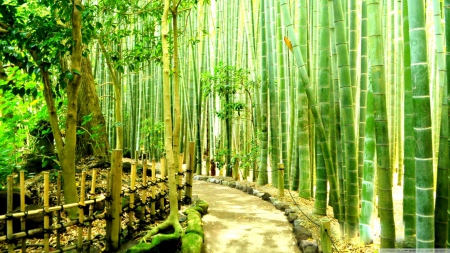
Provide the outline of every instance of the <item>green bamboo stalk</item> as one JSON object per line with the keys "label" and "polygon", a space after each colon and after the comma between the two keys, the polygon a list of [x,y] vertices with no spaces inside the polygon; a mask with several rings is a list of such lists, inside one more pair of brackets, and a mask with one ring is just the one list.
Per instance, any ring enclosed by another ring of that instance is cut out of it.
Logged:
{"label": "green bamboo stalk", "polygon": [[430,106],[430,98],[426,35],[425,16],[425,7],[423,1],[416,1],[408,0],[409,21],[410,27],[409,31],[411,43],[411,67],[413,91],[413,106],[415,114],[414,124],[414,128],[416,147],[415,152],[416,178],[416,224],[417,228],[416,233],[416,248],[430,248],[434,247],[434,216],[433,175],[433,161],[432,130]]}
{"label": "green bamboo stalk", "polygon": [[348,9],[349,19],[348,17],[349,37],[349,54],[350,74],[350,78],[353,98],[355,99],[356,97],[357,67],[358,43],[359,34],[358,27],[359,22],[357,12],[357,0],[349,0]]}
{"label": "green bamboo stalk", "polygon": [[260,107],[261,113],[259,122],[261,135],[260,136],[260,144],[261,148],[260,151],[258,179],[258,185],[264,185],[268,183],[267,164],[268,142],[268,122],[267,115],[268,107],[267,103],[268,97],[268,77],[267,54],[267,46],[266,23],[266,18],[265,11],[266,13],[265,1],[261,1],[260,4],[261,16],[260,14],[261,26],[261,68],[260,66],[261,74],[261,87],[260,92],[261,96],[260,101],[261,105]]}
{"label": "green bamboo stalk", "polygon": [[[328,145],[329,145],[329,136],[330,106],[329,102],[331,97],[330,88],[331,83],[330,80],[330,42],[329,21],[328,8],[328,0],[322,0],[320,3],[320,12],[319,53],[318,93],[322,123],[324,127]],[[317,209],[315,203],[315,213],[326,215],[326,172],[321,149],[318,145],[317,149],[316,188],[315,202],[318,202]],[[324,192],[323,196],[321,196],[320,192]],[[325,204],[321,204],[322,200]]]}
{"label": "green bamboo stalk", "polygon": [[[335,123],[333,129],[335,138],[331,140],[332,159],[334,167],[337,171],[339,187],[339,210],[340,216],[339,220],[340,224],[341,234],[343,237],[345,233],[344,229],[345,221],[345,194],[343,164],[342,162],[344,158],[342,147],[342,137],[340,113],[339,88],[339,83],[337,58],[337,51],[335,46],[331,47],[332,54],[331,58],[332,74],[333,99],[334,103],[333,119]],[[330,23],[331,41],[331,45],[335,45],[336,41],[334,21],[333,15],[330,15]],[[334,13],[332,1],[328,3],[329,13]]]}
{"label": "green bamboo stalk", "polygon": [[281,162],[285,165],[284,178],[284,188],[289,190],[290,180],[290,162],[288,158],[287,146],[288,138],[288,118],[287,95],[286,84],[287,86],[286,77],[285,56],[287,53],[287,48],[284,44],[283,40],[281,39],[283,34],[282,29],[281,12],[280,7],[277,3],[276,7],[277,25],[277,45],[278,65],[277,63],[278,71],[277,80],[279,87],[280,93],[279,99],[280,103],[281,125]]}
{"label": "green bamboo stalk", "polygon": [[[447,28],[450,27],[450,0],[445,0],[444,3],[444,12],[446,29],[445,30],[445,41],[446,49],[447,47],[445,62],[446,60],[446,66],[450,66],[450,50],[448,50],[450,47],[450,29]],[[450,71],[446,71],[446,77],[445,75],[447,87],[446,92],[447,90],[447,97],[449,93],[450,95]],[[447,248],[450,248],[450,226],[447,226],[447,240],[446,244]],[[447,212],[450,212],[450,201],[449,204],[447,208]],[[446,223],[450,224],[450,215],[448,215],[448,222]],[[450,181],[450,176],[449,174],[447,180]],[[447,101],[447,106],[450,102],[448,101]],[[447,99],[450,99],[448,96]],[[444,110],[443,113],[441,114],[444,114]],[[449,116],[450,118],[450,113]]]}
{"label": "green bamboo stalk", "polygon": [[[300,171],[300,175],[299,196],[308,199],[312,197],[311,185],[311,180],[313,177],[310,172],[312,167],[311,164],[310,133],[309,128],[310,123],[308,115],[309,108],[308,107],[308,101],[305,87],[301,85],[297,85],[297,127],[298,155]],[[298,8],[301,14],[297,16],[299,26],[299,30],[298,34],[300,51],[306,65],[308,69],[308,15],[307,0],[300,0]],[[300,75],[299,74],[297,69],[296,75]]]}
{"label": "green bamboo stalk", "polygon": [[267,45],[269,49],[268,54],[268,60],[267,64],[268,71],[269,95],[270,105],[269,109],[270,113],[270,119],[271,157],[271,181],[273,186],[276,187],[278,186],[278,174],[277,165],[280,160],[280,128],[278,94],[278,90],[275,84],[275,79],[276,73],[275,73],[277,62],[275,57],[276,51],[274,51],[275,47],[275,36],[273,28],[275,27],[274,12],[275,14],[274,1],[267,1],[269,8],[268,7],[269,12],[266,12],[266,22],[269,21],[266,25],[268,38]]}
{"label": "green bamboo stalk", "polygon": [[348,46],[346,34],[344,17],[340,0],[332,0],[334,9],[334,20],[336,32],[336,48],[338,56],[340,96],[340,105],[343,129],[343,139],[345,158],[345,172],[346,184],[345,182],[346,206],[345,218],[346,224],[346,238],[352,238],[357,235],[359,227],[359,198],[357,164],[357,150],[356,145],[357,141],[355,131],[354,103],[350,72]]}
{"label": "green bamboo stalk", "polygon": [[448,169],[450,165],[449,148],[449,120],[448,99],[446,73],[446,65],[444,51],[444,37],[442,31],[441,21],[440,0],[433,0],[434,23],[435,31],[435,41],[437,60],[437,64],[439,88],[442,90],[442,106],[440,134],[437,178],[435,212],[435,248],[445,248],[448,235],[448,217],[447,208],[449,204],[448,197],[449,190],[448,181]]}
{"label": "green bamboo stalk", "polygon": [[368,77],[367,70],[368,72],[367,46],[367,9],[366,0],[363,0],[361,8],[362,12],[361,23],[361,59],[360,89],[359,115],[359,122],[358,133],[359,137],[358,144],[358,174],[360,193],[360,197],[361,199],[362,182],[364,162],[364,153],[365,147],[364,141],[365,137],[366,107],[367,87]]}
{"label": "green bamboo stalk", "polygon": [[[364,169],[362,186],[361,207],[360,230],[360,241],[365,244],[373,243],[373,235],[372,228],[373,226],[372,219],[373,221],[375,188],[374,186],[376,161],[375,160],[376,147],[375,138],[375,122],[373,108],[373,94],[370,85],[367,94],[366,123],[365,124],[364,155]],[[365,8],[365,4],[363,1],[363,11]]]}
{"label": "green bamboo stalk", "polygon": [[368,42],[370,69],[369,76],[371,76],[369,87],[372,84],[373,92],[375,119],[376,149],[377,159],[378,196],[378,208],[380,217],[381,231],[380,238],[381,236],[380,248],[395,248],[395,226],[393,214],[392,181],[390,170],[390,158],[388,137],[387,128],[388,130],[386,107],[386,93],[384,69],[383,43],[381,33],[380,4],[378,0],[368,0],[367,4],[368,20],[372,20],[368,24]]}
{"label": "green bamboo stalk", "polygon": [[336,204],[333,207],[334,216],[339,218],[339,208],[337,204],[339,200],[337,193],[337,187],[336,176],[331,158],[331,153],[326,141],[326,137],[325,132],[320,116],[319,111],[317,107],[317,103],[313,94],[313,87],[311,87],[307,73],[305,63],[304,65],[303,60],[295,34],[286,0],[281,0],[280,3],[283,13],[283,19],[285,27],[288,31],[288,35],[292,43],[293,50],[300,76],[300,81],[301,86],[305,87],[308,98],[308,103],[312,111],[314,118],[317,122],[319,139],[319,143],[322,149],[324,155],[324,159],[326,167],[328,178],[330,185],[330,197],[333,201],[331,202]]}

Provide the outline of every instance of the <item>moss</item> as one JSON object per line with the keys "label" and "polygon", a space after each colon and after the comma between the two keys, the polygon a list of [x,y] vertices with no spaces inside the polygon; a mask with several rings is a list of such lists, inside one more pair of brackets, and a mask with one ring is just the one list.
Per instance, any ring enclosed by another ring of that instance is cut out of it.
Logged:
{"label": "moss", "polygon": [[197,200],[195,204],[198,208],[199,207],[203,210],[200,213],[203,215],[205,215],[207,212],[209,205],[208,203],[202,200],[198,200],[198,202]]}
{"label": "moss", "polygon": [[200,235],[202,238],[203,240],[204,235],[201,218],[196,214],[192,212],[191,211],[188,215],[187,220],[188,218],[187,224],[186,231],[185,229],[185,234],[194,233]]}
{"label": "moss", "polygon": [[154,247],[155,246],[149,243],[139,243],[126,251],[126,253],[135,253],[148,252],[152,252],[152,250]]}
{"label": "moss", "polygon": [[182,253],[198,253],[202,252],[203,241],[202,237],[197,234],[193,233],[189,233],[182,237]]}

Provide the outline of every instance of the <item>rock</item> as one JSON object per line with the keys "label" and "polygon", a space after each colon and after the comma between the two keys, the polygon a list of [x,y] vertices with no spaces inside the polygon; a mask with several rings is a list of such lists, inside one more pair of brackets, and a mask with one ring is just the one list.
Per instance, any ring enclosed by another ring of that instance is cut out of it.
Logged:
{"label": "rock", "polygon": [[222,181],[222,185],[228,186],[227,185],[230,183],[227,181]]}
{"label": "rock", "polygon": [[279,210],[284,211],[289,208],[289,205],[288,204],[283,202],[280,202],[276,204],[275,207]]}
{"label": "rock", "polygon": [[202,252],[203,240],[202,236],[198,234],[194,233],[187,233],[182,237],[182,241],[181,245],[182,249],[181,252]]}
{"label": "rock", "polygon": [[240,190],[242,190],[244,186],[240,184],[236,183],[236,188]]}
{"label": "rock", "polygon": [[179,212],[179,222],[181,223],[187,220],[187,218],[184,214],[180,214]]}
{"label": "rock", "polygon": [[284,215],[287,216],[292,212],[295,212],[293,210],[289,208],[290,209],[285,209]]}
{"label": "rock", "polygon": [[271,195],[269,193],[265,192],[263,196],[261,198],[266,201],[268,201],[270,199]]}
{"label": "rock", "polygon": [[201,177],[199,175],[195,175],[193,178],[193,180],[201,180],[199,178]]}
{"label": "rock", "polygon": [[295,220],[297,219],[298,215],[295,213],[289,213],[288,218],[287,218],[290,223],[291,223]]}
{"label": "rock", "polygon": [[228,186],[232,188],[236,188],[236,182],[232,181],[228,183]]}
{"label": "rock", "polygon": [[258,190],[254,189],[253,191],[253,195],[257,196],[258,193],[260,193]]}
{"label": "rock", "polygon": [[243,185],[241,190],[244,192],[247,192],[248,187],[244,185]]}
{"label": "rock", "polygon": [[300,225],[298,226],[294,226],[293,231],[295,237],[297,241],[297,242],[301,242],[301,240],[307,240],[307,239],[312,237],[312,232]]}
{"label": "rock", "polygon": [[269,197],[269,201],[274,205],[275,205],[275,201],[278,201],[278,199],[274,197]]}
{"label": "rock", "polygon": [[40,156],[42,155],[32,154],[27,154],[23,155],[23,157],[24,162],[21,166],[21,168],[30,174],[37,174],[43,171],[51,170],[52,169],[57,166],[53,159],[45,157]]}
{"label": "rock", "polygon": [[268,199],[272,196],[268,193],[264,192],[259,192],[256,196],[264,200],[270,200]]}
{"label": "rock", "polygon": [[247,193],[253,195],[254,189],[250,187],[247,188]]}
{"label": "rock", "polygon": [[207,181],[209,177],[207,176],[201,176],[200,175],[199,180],[203,181]]}
{"label": "rock", "polygon": [[207,180],[207,181],[213,183],[215,182],[215,178],[212,177]]}
{"label": "rock", "polygon": [[318,246],[315,240],[301,240],[299,244],[299,246],[300,250],[304,253],[318,253]]}
{"label": "rock", "polygon": [[295,219],[293,223],[294,227],[301,226],[301,223],[304,221],[298,218],[296,220]]}

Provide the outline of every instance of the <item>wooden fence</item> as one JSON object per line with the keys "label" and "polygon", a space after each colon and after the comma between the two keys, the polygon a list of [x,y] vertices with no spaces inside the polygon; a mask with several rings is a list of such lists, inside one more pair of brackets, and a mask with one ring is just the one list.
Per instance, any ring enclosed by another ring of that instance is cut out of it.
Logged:
{"label": "wooden fence", "polygon": [[[165,170],[165,161],[161,158],[160,165],[160,177],[156,178],[156,161],[152,160],[149,168],[144,155],[142,162],[142,178],[137,184],[137,162],[132,162],[129,185],[123,185],[122,176],[122,150],[113,150],[112,157],[112,166],[110,170],[105,171],[108,184],[106,193],[96,194],[97,169],[93,169],[90,192],[86,198],[86,171],[82,172],[79,184],[80,189],[79,203],[61,205],[61,176],[57,175],[57,202],[55,206],[50,206],[50,194],[49,190],[50,182],[50,172],[43,172],[44,182],[43,207],[36,210],[27,210],[25,202],[25,187],[24,172],[20,172],[20,212],[13,212],[13,176],[8,176],[7,191],[7,214],[0,216],[0,220],[6,220],[6,236],[0,236],[0,242],[6,241],[8,246],[8,253],[13,252],[16,248],[21,248],[21,252],[26,252],[26,237],[44,233],[44,243],[43,248],[44,252],[63,252],[75,249],[79,252],[90,252],[90,247],[95,240],[103,240],[107,252],[113,252],[119,248],[122,227],[121,223],[126,222],[126,226],[130,239],[137,226],[141,227],[155,222],[155,219],[163,219],[169,208],[165,201],[165,197],[168,196],[167,178]],[[182,155],[180,155],[180,169],[177,174],[178,192],[180,205],[184,202],[190,203],[191,195],[193,156],[187,155],[186,170],[182,169]],[[72,245],[62,247],[61,238],[66,227],[77,226],[78,241]],[[27,216],[39,214],[44,215],[44,223],[42,228],[27,230],[26,225]],[[92,228],[92,222],[98,220],[106,220],[106,235],[93,235]],[[67,221],[60,216],[64,209],[78,208],[78,219]],[[100,214],[94,214],[94,206],[100,202],[104,203],[105,211]],[[21,219],[21,231],[13,233],[13,219]],[[123,207],[121,202],[124,197],[128,199],[128,203]],[[182,179],[186,173],[187,182],[182,185]],[[50,245],[50,237],[55,237],[53,241],[55,245]],[[147,169],[151,170],[151,178],[147,176]],[[89,208],[89,214],[85,215],[85,208]],[[148,206],[151,212],[145,212]],[[52,226],[50,220],[56,220]],[[183,191],[187,194],[182,197]],[[157,201],[160,207],[156,208]]]}

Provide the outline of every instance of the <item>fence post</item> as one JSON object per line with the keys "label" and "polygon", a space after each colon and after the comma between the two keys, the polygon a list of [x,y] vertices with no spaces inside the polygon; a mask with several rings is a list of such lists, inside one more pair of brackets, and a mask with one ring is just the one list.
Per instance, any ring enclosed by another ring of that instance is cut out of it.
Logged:
{"label": "fence post", "polygon": [[144,188],[142,192],[142,201],[143,205],[141,206],[140,225],[144,225],[145,219],[145,214],[147,198],[147,157],[146,152],[143,152],[142,156],[142,164],[143,168],[142,179],[142,185]]}
{"label": "fence post", "polygon": [[77,252],[82,252],[83,248],[83,230],[84,216],[85,188],[86,172],[84,171],[82,172],[81,185],[80,193],[79,208],[79,218],[78,223],[79,221],[78,230],[78,235]]}
{"label": "fence post", "polygon": [[152,184],[151,189],[151,199],[152,197],[151,206],[151,223],[154,223],[155,219],[155,212],[156,214],[155,205],[155,197],[156,179],[156,163],[154,157],[152,160],[152,166],[151,170],[152,170],[151,180]]}
{"label": "fence post", "polygon": [[160,204],[160,218],[163,218],[165,213],[165,197],[164,197],[166,190],[164,179],[165,179],[166,163],[165,157],[162,157],[160,161],[160,195],[159,193],[160,200],[159,198]]}
{"label": "fence post", "polygon": [[[9,214],[13,213],[13,177],[12,175],[8,175],[7,180],[7,213]],[[8,253],[13,253],[14,251],[14,243],[12,243],[13,235],[13,220],[9,218],[7,220],[7,239],[9,240],[8,245]]]}
{"label": "fence post", "polygon": [[49,172],[47,171],[43,172],[44,178],[44,252],[49,252],[49,239],[50,235],[48,231],[50,223],[49,210],[49,186],[50,182],[49,177]]}
{"label": "fence post", "polygon": [[[131,162],[130,184],[130,188],[129,205],[128,220],[129,218],[128,227],[129,232],[128,235],[132,237],[133,229],[134,214],[135,202],[135,192],[134,194],[135,189],[136,169],[137,165],[135,160]],[[136,152],[136,156],[138,154],[137,150]]]}
{"label": "fence post", "polygon": [[183,190],[182,180],[184,175],[183,172],[183,166],[182,168],[183,162],[183,153],[180,153],[179,158],[179,166],[178,171],[177,178],[178,198],[178,210],[181,210],[181,208],[182,202],[181,204],[182,196],[182,188]]}
{"label": "fence post", "polygon": [[110,208],[108,211],[108,216],[109,222],[107,222],[107,233],[108,251],[112,252],[119,250],[120,221],[121,203],[121,188],[122,184],[121,180],[122,174],[122,150],[118,149],[114,149],[112,152],[111,167],[109,187],[111,204]]}
{"label": "fence post", "polygon": [[331,237],[330,230],[330,221],[327,219],[322,219],[321,222],[321,228],[320,232],[321,240],[321,246],[323,253],[331,253],[331,242],[330,235]]}
{"label": "fence post", "polygon": [[187,166],[186,182],[186,186],[185,195],[186,193],[185,199],[186,204],[190,204],[192,199],[192,187],[193,181],[192,183],[193,178],[193,174],[195,163],[195,143],[193,142],[189,142],[188,145],[188,158],[186,162]]}
{"label": "fence post", "polygon": [[[26,205],[25,204],[25,182],[24,171],[20,171],[20,204],[21,212],[25,212]],[[22,238],[21,243],[21,248],[23,253],[27,252],[26,251],[26,238]],[[21,217],[21,231],[25,231],[26,227],[26,221],[25,217]]]}
{"label": "fence post", "polygon": [[[90,200],[95,199],[96,178],[97,176],[97,169],[93,169],[92,172],[91,190],[90,193]],[[87,236],[87,240],[90,241],[92,237],[92,221],[90,221],[89,224]],[[91,217],[94,213],[94,209],[95,201],[93,205],[92,203],[89,207],[89,216]],[[87,252],[90,252],[90,243],[88,243],[87,248]]]}
{"label": "fence post", "polygon": [[278,166],[278,183],[279,193],[279,197],[284,197],[284,165],[283,163],[279,163]]}

